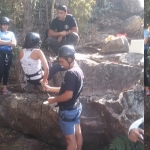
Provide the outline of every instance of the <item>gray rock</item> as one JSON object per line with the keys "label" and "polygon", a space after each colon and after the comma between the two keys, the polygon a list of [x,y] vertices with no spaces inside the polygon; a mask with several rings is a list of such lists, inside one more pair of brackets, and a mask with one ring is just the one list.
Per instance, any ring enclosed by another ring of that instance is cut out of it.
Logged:
{"label": "gray rock", "polygon": [[122,32],[125,33],[130,34],[134,34],[139,31],[140,33],[141,28],[141,24],[142,18],[141,20],[140,16],[133,16],[125,20],[122,24]]}
{"label": "gray rock", "polygon": [[3,150],[28,150],[26,149],[31,150],[60,150],[60,148],[56,148],[52,146],[50,146],[47,144],[35,138],[30,135],[23,135],[23,134],[12,129],[4,128],[0,128],[0,149]]}
{"label": "gray rock", "polygon": [[128,41],[125,36],[120,36],[122,37],[118,37],[110,41],[109,41],[103,45],[101,51],[99,51],[103,54],[110,53],[115,53],[120,52],[118,53],[123,52],[128,52],[129,50],[129,45]]}
{"label": "gray rock", "polygon": [[142,67],[144,66],[141,64],[141,62],[144,57],[144,55],[139,53],[126,53],[122,55],[119,59],[119,63],[122,63],[127,64],[133,66],[138,66],[138,65]]}

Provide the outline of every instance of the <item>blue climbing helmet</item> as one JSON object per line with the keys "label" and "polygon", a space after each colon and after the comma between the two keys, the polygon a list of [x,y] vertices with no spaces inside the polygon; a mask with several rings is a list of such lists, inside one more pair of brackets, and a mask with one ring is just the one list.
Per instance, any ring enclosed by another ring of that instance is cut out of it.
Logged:
{"label": "blue climbing helmet", "polygon": [[28,48],[26,49],[31,48],[40,48],[42,43],[40,36],[38,33],[31,32],[26,35],[24,43],[23,48]]}
{"label": "blue climbing helmet", "polygon": [[0,20],[0,25],[9,25],[10,21],[10,19],[6,17],[2,17]]}

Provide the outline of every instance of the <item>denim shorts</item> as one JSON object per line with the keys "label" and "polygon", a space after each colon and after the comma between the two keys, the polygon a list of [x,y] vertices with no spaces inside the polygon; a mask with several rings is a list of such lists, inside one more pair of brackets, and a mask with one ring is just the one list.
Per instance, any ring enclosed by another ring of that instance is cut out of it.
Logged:
{"label": "denim shorts", "polygon": [[[74,133],[75,133],[75,124],[80,124],[80,117],[82,109],[82,104],[80,103],[78,107],[72,110],[69,110],[59,111],[59,124],[64,135],[70,135]],[[61,118],[72,119],[74,120],[72,121],[65,121]]]}

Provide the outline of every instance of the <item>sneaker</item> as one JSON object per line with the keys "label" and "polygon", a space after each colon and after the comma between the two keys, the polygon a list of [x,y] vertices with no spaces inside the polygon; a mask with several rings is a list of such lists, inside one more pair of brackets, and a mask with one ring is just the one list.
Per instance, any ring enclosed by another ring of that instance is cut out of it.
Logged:
{"label": "sneaker", "polygon": [[2,89],[2,94],[12,94],[10,93],[12,92],[7,89],[3,90]]}

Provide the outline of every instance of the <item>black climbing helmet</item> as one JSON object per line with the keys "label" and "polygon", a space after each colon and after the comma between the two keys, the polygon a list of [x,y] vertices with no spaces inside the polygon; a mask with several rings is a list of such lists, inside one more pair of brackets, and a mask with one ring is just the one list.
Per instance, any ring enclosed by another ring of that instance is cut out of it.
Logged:
{"label": "black climbing helmet", "polygon": [[10,21],[10,19],[6,17],[2,17],[0,20],[0,24],[3,25],[9,25]]}
{"label": "black climbing helmet", "polygon": [[28,48],[26,49],[31,48],[40,48],[42,43],[40,36],[38,33],[31,32],[27,34],[25,38],[25,42],[24,43],[23,48]]}
{"label": "black climbing helmet", "polygon": [[70,57],[74,57],[75,55],[75,51],[74,46],[70,45],[63,45],[65,46],[61,46],[59,49],[58,53],[58,57],[65,57],[63,58]]}

